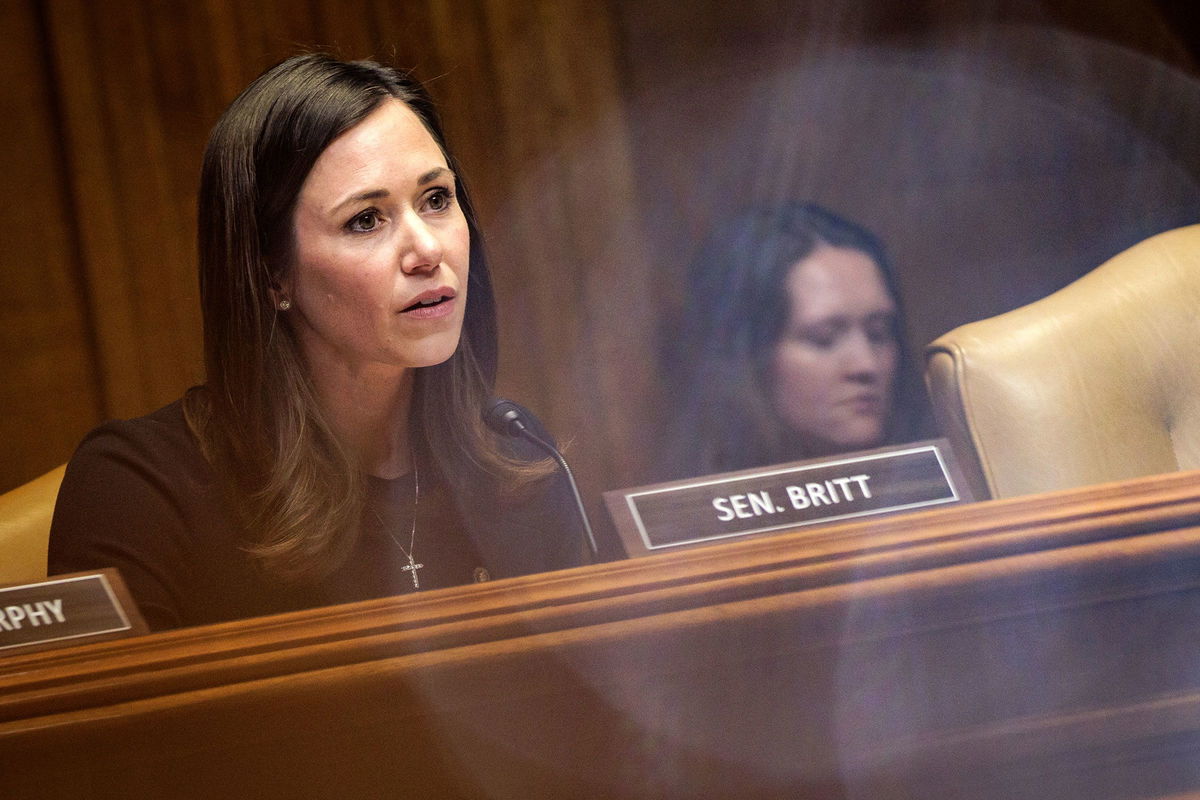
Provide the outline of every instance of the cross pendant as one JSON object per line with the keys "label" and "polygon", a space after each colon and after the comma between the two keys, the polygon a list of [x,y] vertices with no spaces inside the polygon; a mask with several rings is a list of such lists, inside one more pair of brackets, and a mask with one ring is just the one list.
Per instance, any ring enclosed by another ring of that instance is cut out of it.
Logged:
{"label": "cross pendant", "polygon": [[419,590],[419,580],[417,570],[423,568],[425,564],[417,563],[411,554],[405,554],[408,560],[408,564],[402,567],[401,571],[409,571],[414,585],[414,590]]}

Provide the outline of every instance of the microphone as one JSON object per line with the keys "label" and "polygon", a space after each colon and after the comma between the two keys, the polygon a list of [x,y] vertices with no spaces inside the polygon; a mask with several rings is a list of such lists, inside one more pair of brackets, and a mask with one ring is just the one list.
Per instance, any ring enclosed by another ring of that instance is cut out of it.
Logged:
{"label": "microphone", "polygon": [[515,438],[522,437],[536,444],[556,461],[565,475],[572,491],[579,518],[593,561],[599,562],[599,551],[573,474],[564,457],[554,445],[535,434],[526,423],[522,409],[516,404],[503,398],[495,398],[489,404],[484,416],[486,424],[499,434]]}

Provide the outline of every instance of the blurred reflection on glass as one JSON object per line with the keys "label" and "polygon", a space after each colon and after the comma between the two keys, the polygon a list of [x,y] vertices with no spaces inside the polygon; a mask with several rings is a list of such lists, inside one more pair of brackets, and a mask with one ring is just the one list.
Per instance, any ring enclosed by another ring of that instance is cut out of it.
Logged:
{"label": "blurred reflection on glass", "polygon": [[664,337],[663,358],[666,379],[676,403],[661,477],[694,476],[872,448],[906,437],[910,432],[913,394],[897,289],[882,245],[871,233],[815,204],[788,203],[778,207],[750,209],[717,228],[689,265],[683,319]]}

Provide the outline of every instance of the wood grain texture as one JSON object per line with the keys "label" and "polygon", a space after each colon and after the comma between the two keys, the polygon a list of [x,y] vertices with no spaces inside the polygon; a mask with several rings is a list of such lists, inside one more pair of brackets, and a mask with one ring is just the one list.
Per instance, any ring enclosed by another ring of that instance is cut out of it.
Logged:
{"label": "wood grain texture", "polygon": [[[1200,672],[1194,660],[1200,644],[1200,474],[1191,473],[824,528],[539,576],[172,632],[0,660],[0,770],[14,799],[78,789],[88,798],[150,793],[173,796],[380,797],[417,790],[453,797],[1153,797],[1200,790]],[[72,753],[72,770],[54,768],[63,753]]]}
{"label": "wood grain texture", "polygon": [[0,3],[0,69],[6,77],[0,88],[0,196],[4,246],[0,250],[0,439],[6,451],[0,462],[0,491],[15,487],[61,462],[95,420],[101,407],[90,337],[90,321],[82,290],[82,265],[76,239],[70,175],[61,160],[65,151],[58,136],[57,106],[53,92],[52,69],[35,2]]}

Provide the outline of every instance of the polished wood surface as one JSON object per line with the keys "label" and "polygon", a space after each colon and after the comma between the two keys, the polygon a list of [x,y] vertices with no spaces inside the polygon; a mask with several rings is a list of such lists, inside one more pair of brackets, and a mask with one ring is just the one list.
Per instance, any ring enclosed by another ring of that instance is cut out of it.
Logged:
{"label": "polished wood surface", "polygon": [[1200,785],[1200,473],[1183,474],[827,527],[531,577],[180,631],[0,660],[0,777],[6,798],[75,797],[573,797],[1033,797],[1128,798],[1183,796]]}

